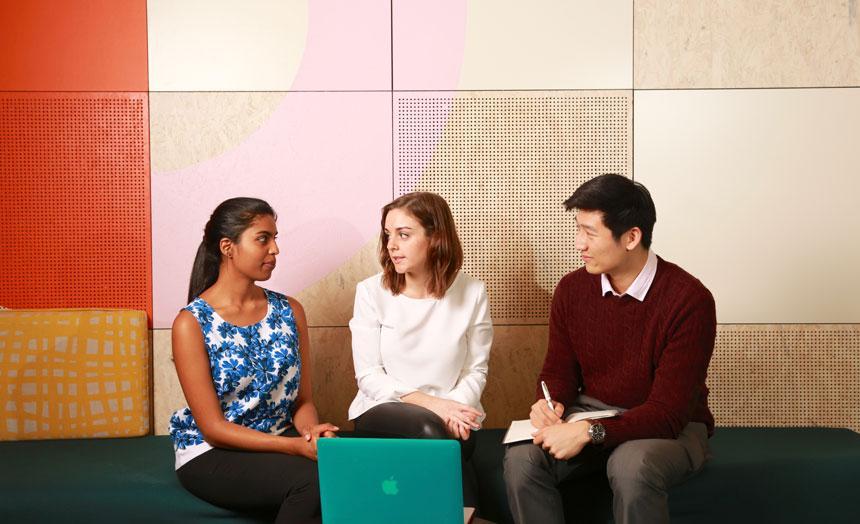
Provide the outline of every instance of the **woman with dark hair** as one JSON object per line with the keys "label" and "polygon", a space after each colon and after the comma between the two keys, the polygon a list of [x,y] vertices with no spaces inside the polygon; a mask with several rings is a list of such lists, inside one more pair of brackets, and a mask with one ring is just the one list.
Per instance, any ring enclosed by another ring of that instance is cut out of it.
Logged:
{"label": "woman with dark hair", "polygon": [[334,435],[338,428],[329,423],[320,423],[311,396],[311,375],[308,330],[303,309],[295,299],[259,287],[256,282],[270,279],[279,253],[275,211],[264,201],[252,198],[232,198],[220,204],[211,215],[194,262],[188,296],[189,304],[177,315],[172,328],[172,348],[176,369],[188,406],[174,413],[170,421],[170,434],[174,442],[177,474],[185,489],[210,503],[234,510],[277,514],[276,522],[320,522],[320,514],[316,454],[317,438]]}
{"label": "woman with dark hair", "polygon": [[[480,428],[484,415],[480,400],[485,385],[493,333],[485,284],[460,271],[463,255],[450,209],[443,198],[433,193],[417,192],[401,196],[382,209],[379,259],[384,271],[359,283],[356,290],[354,313],[350,326],[358,392],[349,409],[349,419],[354,420],[356,431],[369,435],[408,438],[455,438],[461,441],[464,461],[468,460],[474,448],[471,432]],[[475,506],[474,485],[467,472],[464,484],[464,499],[467,506]]]}

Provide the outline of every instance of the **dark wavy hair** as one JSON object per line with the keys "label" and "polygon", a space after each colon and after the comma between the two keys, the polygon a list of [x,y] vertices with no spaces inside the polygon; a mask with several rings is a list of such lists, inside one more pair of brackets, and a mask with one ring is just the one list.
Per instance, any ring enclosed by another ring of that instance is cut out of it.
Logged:
{"label": "dark wavy hair", "polygon": [[240,236],[251,224],[257,217],[269,215],[276,219],[276,214],[271,206],[266,202],[260,199],[247,197],[238,197],[226,200],[216,207],[205,226],[203,238],[198,248],[193,266],[190,280],[187,300],[190,302],[215,283],[219,274],[222,255],[220,248],[220,241],[225,238],[237,243]]}
{"label": "dark wavy hair", "polygon": [[641,245],[647,250],[651,244],[654,225],[656,221],[656,209],[650,194],[646,187],[640,183],[617,174],[603,174],[583,183],[563,204],[568,211],[574,208],[602,212],[604,225],[611,231],[615,240],[620,240],[621,235],[634,227],[638,227],[642,233]]}
{"label": "dark wavy hair", "polygon": [[429,294],[441,299],[454,280],[463,263],[463,252],[451,211],[446,201],[438,194],[427,192],[413,192],[400,197],[385,206],[382,210],[379,255],[379,260],[383,270],[382,284],[396,296],[401,292],[405,284],[405,276],[397,273],[388,252],[388,236],[385,232],[385,223],[387,215],[392,209],[404,209],[414,216],[422,226],[430,240],[428,263],[430,267]]}

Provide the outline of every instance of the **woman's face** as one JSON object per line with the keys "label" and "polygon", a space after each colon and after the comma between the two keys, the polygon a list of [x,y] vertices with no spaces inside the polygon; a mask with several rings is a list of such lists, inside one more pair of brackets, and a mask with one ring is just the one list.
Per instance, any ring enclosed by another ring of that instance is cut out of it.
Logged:
{"label": "woman's face", "polygon": [[397,208],[389,211],[386,216],[384,231],[387,238],[387,251],[397,273],[402,274],[419,274],[427,271],[430,240],[424,228],[416,218],[407,209]]}
{"label": "woman's face", "polygon": [[277,228],[274,218],[270,215],[261,215],[254,219],[250,225],[240,236],[238,242],[230,244],[230,256],[235,268],[242,274],[255,281],[264,281],[270,278],[276,265],[276,257],[279,253],[277,242]]}

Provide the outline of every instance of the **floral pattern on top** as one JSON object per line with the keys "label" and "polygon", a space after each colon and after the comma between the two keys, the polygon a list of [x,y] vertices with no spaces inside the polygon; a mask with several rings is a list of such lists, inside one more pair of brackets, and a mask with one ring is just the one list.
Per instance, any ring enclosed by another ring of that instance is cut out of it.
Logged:
{"label": "floral pattern on top", "polygon": [[[279,434],[291,426],[293,409],[299,386],[301,365],[298,333],[292,309],[286,296],[265,289],[269,309],[264,319],[253,325],[242,327],[236,326],[222,319],[207,302],[199,297],[183,308],[194,315],[202,330],[216,394],[226,420],[266,433]],[[204,438],[197,425],[189,408],[185,407],[175,412],[170,419],[169,432],[177,453],[204,444]]]}

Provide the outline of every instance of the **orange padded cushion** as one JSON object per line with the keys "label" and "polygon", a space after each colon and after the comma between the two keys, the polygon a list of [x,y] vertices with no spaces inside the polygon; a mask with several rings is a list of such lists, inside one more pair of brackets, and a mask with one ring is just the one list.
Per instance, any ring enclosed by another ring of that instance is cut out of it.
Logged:
{"label": "orange padded cushion", "polygon": [[150,359],[146,314],[141,311],[117,310],[0,310],[0,430],[0,440],[136,436],[148,434],[150,429]]}

